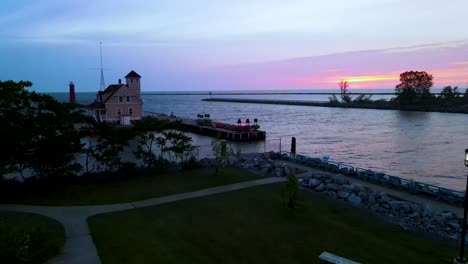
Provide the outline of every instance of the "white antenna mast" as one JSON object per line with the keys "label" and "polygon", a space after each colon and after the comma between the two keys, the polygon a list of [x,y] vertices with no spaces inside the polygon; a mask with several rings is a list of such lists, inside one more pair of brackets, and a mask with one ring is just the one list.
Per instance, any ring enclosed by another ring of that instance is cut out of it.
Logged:
{"label": "white antenna mast", "polygon": [[105,84],[103,71],[102,54],[102,41],[100,41],[100,68],[101,74],[100,87],[100,91],[103,91],[105,88]]}

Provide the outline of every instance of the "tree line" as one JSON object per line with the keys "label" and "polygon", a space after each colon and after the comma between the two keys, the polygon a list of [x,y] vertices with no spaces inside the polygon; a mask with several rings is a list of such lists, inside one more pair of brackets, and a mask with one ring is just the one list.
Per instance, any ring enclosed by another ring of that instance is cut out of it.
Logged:
{"label": "tree line", "polygon": [[[423,71],[407,71],[400,74],[400,83],[395,88],[395,97],[390,100],[390,103],[395,103],[402,106],[416,106],[421,105],[444,106],[453,106],[468,104],[468,86],[463,94],[458,86],[444,86],[438,97],[430,92],[433,85],[433,75]],[[377,101],[371,100],[371,95],[360,95],[353,100],[350,95],[348,81],[342,80],[339,84],[341,101],[334,95],[329,98],[330,103],[338,104],[341,103],[345,104],[360,103],[376,103]]]}

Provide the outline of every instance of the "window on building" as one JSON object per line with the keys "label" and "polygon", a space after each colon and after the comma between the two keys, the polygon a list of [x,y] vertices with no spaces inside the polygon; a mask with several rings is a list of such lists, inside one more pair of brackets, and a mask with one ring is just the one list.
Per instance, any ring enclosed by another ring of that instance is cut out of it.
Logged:
{"label": "window on building", "polygon": [[133,79],[134,78],[130,79],[131,83],[133,83]]}
{"label": "window on building", "polygon": [[126,102],[130,102],[130,96],[127,96],[126,98]]}
{"label": "window on building", "polygon": [[117,109],[117,115],[121,115],[121,109],[119,109],[121,108]]}
{"label": "window on building", "polygon": [[119,102],[123,102],[123,97],[121,96],[119,96]]}
{"label": "window on building", "polygon": [[128,114],[131,115],[133,115],[133,108],[129,108],[128,110]]}

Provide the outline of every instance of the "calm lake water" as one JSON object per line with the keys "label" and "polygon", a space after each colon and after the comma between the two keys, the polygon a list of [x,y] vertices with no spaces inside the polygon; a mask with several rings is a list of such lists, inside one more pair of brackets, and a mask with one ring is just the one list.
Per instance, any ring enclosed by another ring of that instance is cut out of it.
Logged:
{"label": "calm lake water", "polygon": [[[267,131],[267,148],[278,150],[280,137],[283,151],[289,149],[292,135],[297,138],[297,152],[315,157],[329,155],[331,160],[420,181],[459,190],[464,189],[467,170],[463,163],[464,151],[468,146],[468,115],[462,114],[413,112],[405,111],[358,109],[348,109],[302,106],[291,106],[213,102],[200,101],[209,95],[147,95],[143,95],[145,111],[173,114],[177,116],[193,118],[200,113],[209,113],[214,121],[235,123],[239,117],[244,120],[258,118],[262,129]],[[213,97],[252,98],[327,101],[328,96],[324,95],[213,95]],[[78,93],[77,98],[80,103],[90,103],[94,98],[94,93]],[[193,135],[196,144],[209,148],[210,138]],[[67,94],[51,94],[59,100],[67,100]],[[250,147],[262,149],[263,145],[254,144]],[[392,96],[380,96],[387,98]]]}

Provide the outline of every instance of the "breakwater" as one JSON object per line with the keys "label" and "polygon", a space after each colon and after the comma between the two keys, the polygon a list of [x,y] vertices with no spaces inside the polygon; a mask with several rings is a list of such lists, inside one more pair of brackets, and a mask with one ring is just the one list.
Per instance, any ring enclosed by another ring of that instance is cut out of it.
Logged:
{"label": "breakwater", "polygon": [[325,107],[346,108],[358,108],[367,109],[390,110],[406,110],[423,111],[427,111],[414,108],[408,109],[404,109],[400,106],[394,105],[384,101],[383,102],[365,103],[351,103],[347,104],[339,103],[321,102],[317,101],[299,100],[288,100],[266,99],[258,99],[236,98],[207,98],[202,101],[217,102],[225,102],[242,103],[265,104],[286,105],[309,106]]}
{"label": "breakwater", "polygon": [[369,102],[354,102],[348,103],[324,102],[304,100],[289,100],[267,99],[234,98],[206,98],[202,101],[215,102],[246,103],[255,104],[263,104],[286,105],[308,106],[323,107],[346,108],[368,109],[385,110],[417,111],[422,112],[436,112],[455,113],[468,114],[468,105],[454,106],[419,105],[400,105],[396,103],[388,101],[380,100]]}

